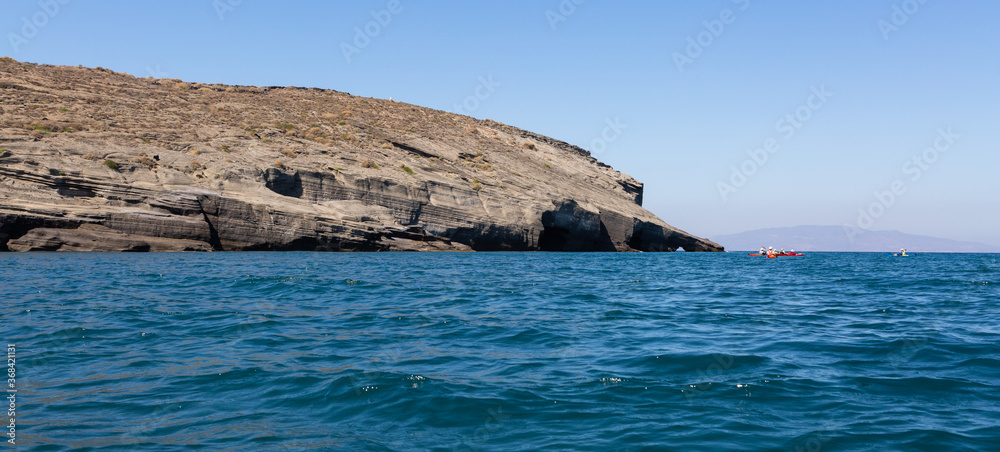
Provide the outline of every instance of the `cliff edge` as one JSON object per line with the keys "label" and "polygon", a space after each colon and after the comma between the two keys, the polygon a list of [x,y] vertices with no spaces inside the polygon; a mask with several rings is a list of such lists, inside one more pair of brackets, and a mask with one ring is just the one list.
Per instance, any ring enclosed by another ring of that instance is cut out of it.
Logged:
{"label": "cliff edge", "polygon": [[139,78],[105,69],[37,65],[1,58],[0,73],[0,251],[62,250],[101,251],[322,250],[485,250],[616,251],[723,251],[720,245],[673,228],[642,207],[642,183],[603,164],[578,147],[506,125],[386,100],[361,98],[337,91],[288,87],[258,87],[189,83],[174,79]]}

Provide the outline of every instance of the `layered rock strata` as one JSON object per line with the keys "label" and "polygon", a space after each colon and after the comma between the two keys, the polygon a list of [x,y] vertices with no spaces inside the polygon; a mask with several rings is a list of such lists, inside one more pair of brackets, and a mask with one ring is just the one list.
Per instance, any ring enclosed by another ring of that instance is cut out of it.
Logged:
{"label": "layered rock strata", "polygon": [[585,149],[502,124],[385,100],[361,98],[331,90],[213,85],[135,77],[106,70],[26,64],[3,57],[0,68],[0,251],[48,251],[427,250],[529,251],[722,251],[721,246],[672,227],[641,207],[643,184],[593,159]]}

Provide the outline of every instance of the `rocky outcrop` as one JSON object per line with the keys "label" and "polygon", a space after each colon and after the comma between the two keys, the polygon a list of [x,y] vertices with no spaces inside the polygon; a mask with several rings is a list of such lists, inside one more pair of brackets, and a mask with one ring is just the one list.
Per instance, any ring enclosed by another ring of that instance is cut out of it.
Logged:
{"label": "rocky outcrop", "polygon": [[233,87],[137,78],[105,70],[30,65],[0,58],[0,92],[4,107],[0,132],[0,251],[59,251],[418,250],[674,251],[722,251],[719,245],[673,228],[642,208],[642,184],[593,159],[584,149],[509,126],[383,100],[357,98],[344,93],[316,89]]}
{"label": "rocky outcrop", "polygon": [[131,251],[135,252],[156,251],[213,251],[207,242],[183,239],[156,237],[127,234],[111,228],[95,224],[83,224],[74,229],[50,228],[34,228],[23,236],[8,243],[8,248],[13,251]]}

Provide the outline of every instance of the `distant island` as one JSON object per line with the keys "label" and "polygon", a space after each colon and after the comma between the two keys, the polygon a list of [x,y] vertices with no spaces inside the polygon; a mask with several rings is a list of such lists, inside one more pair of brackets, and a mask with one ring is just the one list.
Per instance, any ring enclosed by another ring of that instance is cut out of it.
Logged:
{"label": "distant island", "polygon": [[1000,252],[1000,247],[985,244],[910,234],[894,231],[870,231],[840,226],[798,226],[792,227],[760,229],[731,235],[715,236],[714,240],[723,245],[727,250],[734,251],[758,250],[762,246],[772,246],[799,251],[842,251],[865,252],[892,252],[904,248],[911,252]]}
{"label": "distant island", "polygon": [[585,149],[507,125],[403,103],[314,88],[233,86],[137,77],[101,68],[67,67],[22,63],[6,57],[0,59],[0,251],[225,251],[258,250],[388,251],[392,250],[583,251],[723,251],[720,245],[674,228],[641,207],[644,184],[594,159]]}

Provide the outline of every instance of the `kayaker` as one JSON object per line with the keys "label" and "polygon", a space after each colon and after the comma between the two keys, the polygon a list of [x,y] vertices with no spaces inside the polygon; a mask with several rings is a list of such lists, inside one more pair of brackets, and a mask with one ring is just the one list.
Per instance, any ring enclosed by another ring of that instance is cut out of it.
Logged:
{"label": "kayaker", "polygon": [[779,253],[780,254],[786,254],[783,248],[782,247]]}
{"label": "kayaker", "polygon": [[774,251],[773,247],[768,247],[767,254],[768,256],[772,256],[774,255]]}
{"label": "kayaker", "polygon": [[902,250],[901,248],[901,254],[902,256],[906,256],[906,251],[904,247]]}

